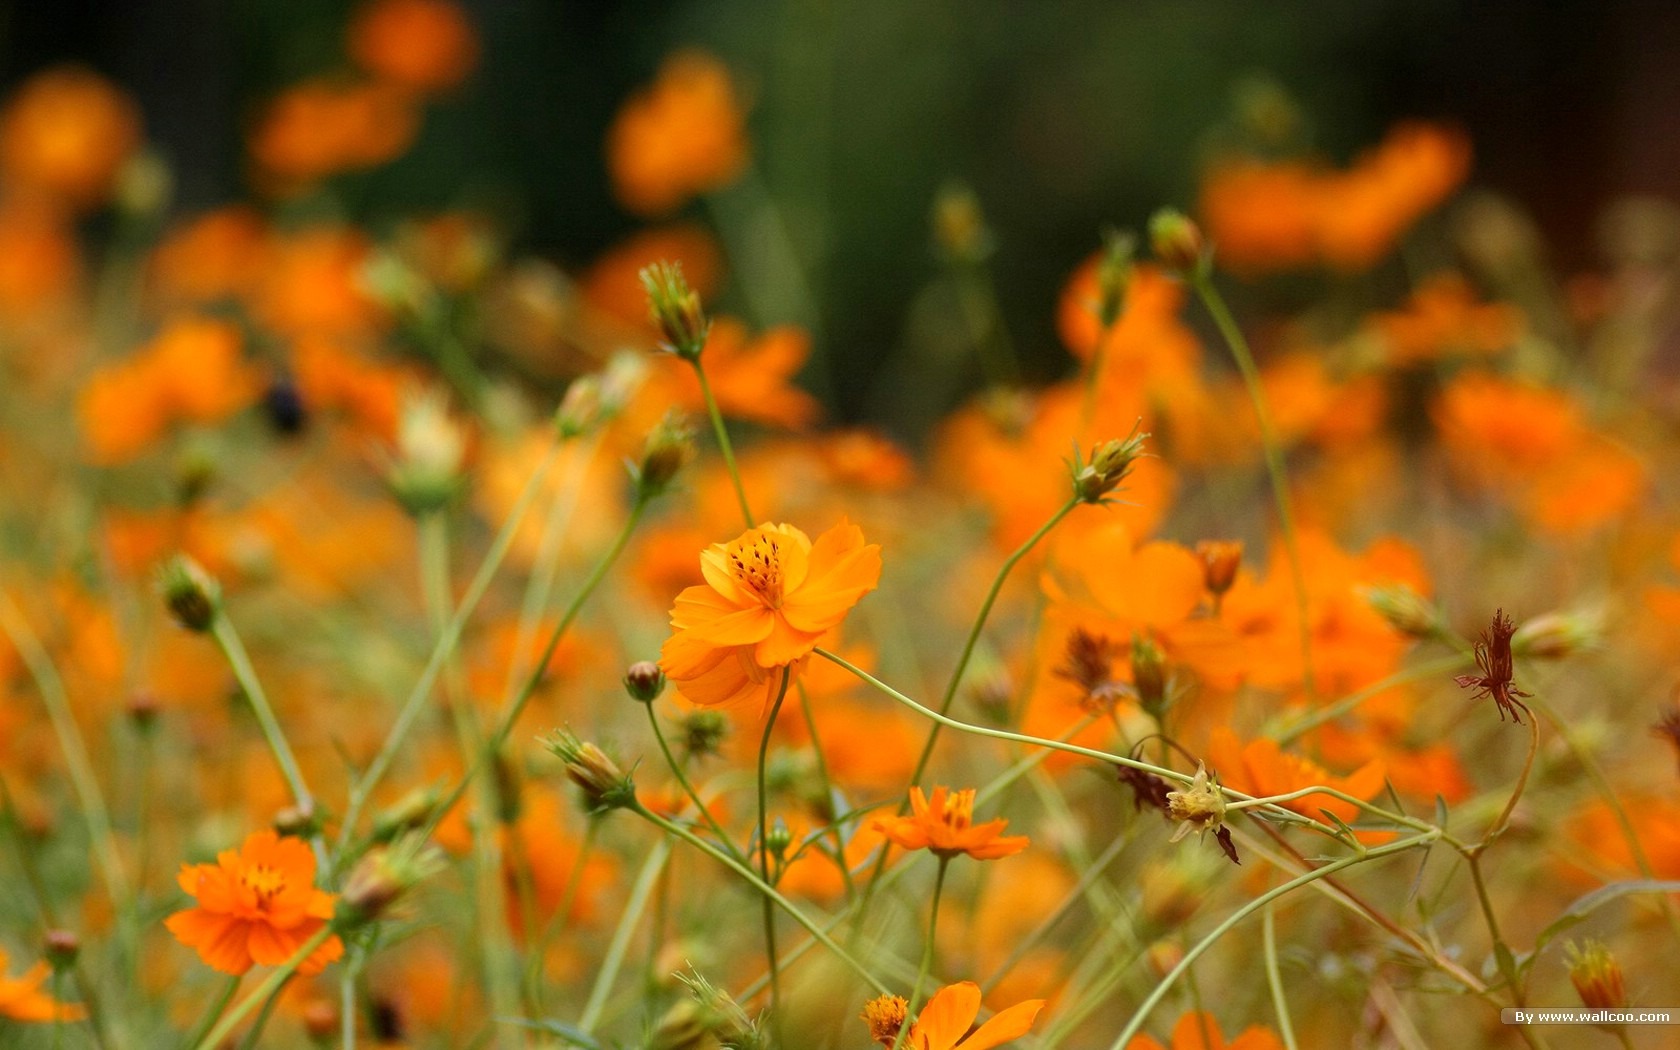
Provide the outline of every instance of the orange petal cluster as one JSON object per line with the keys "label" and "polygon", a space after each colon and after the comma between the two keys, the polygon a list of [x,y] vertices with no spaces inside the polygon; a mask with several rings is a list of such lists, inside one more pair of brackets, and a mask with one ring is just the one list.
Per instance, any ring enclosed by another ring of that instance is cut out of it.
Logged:
{"label": "orange petal cluster", "polygon": [[881,569],[880,546],[865,543],[861,530],[845,518],[813,541],[792,525],[767,523],[748,530],[729,543],[712,545],[699,559],[705,583],[681,591],[670,614],[674,632],[662,648],[660,666],[681,694],[693,703],[710,706],[758,699],[768,703],[782,676],[776,672],[804,659],[820,642],[823,635],[838,626],[857,601],[876,587]]}
{"label": "orange petal cluster", "polygon": [[681,51],[665,59],[653,84],[631,96],[621,108],[610,129],[607,141],[608,164],[617,196],[625,207],[641,215],[661,215],[675,210],[693,196],[727,186],[748,164],[744,108],[725,65],[714,56],[698,51]]}
{"label": "orange petal cluster", "polygon": [[42,989],[51,976],[51,967],[45,962],[38,962],[19,977],[7,977],[8,959],[4,950],[0,950],[0,1019],[13,1021],[42,1023],[79,1020],[86,1016],[85,1010],[81,1005],[60,1003]]}
{"label": "orange petal cluster", "polygon": [[927,849],[946,860],[963,853],[977,860],[1000,859],[1023,851],[1030,844],[1027,836],[1002,836],[1007,820],[999,819],[976,825],[973,821],[974,789],[955,791],[943,786],[937,786],[930,801],[918,786],[910,789],[911,814],[907,816],[878,817],[871,824],[897,846],[909,850]]}
{"label": "orange petal cluster", "polygon": [[[303,841],[264,830],[249,835],[240,849],[220,852],[215,864],[184,865],[178,876],[179,886],[198,901],[196,906],[175,913],[166,920],[167,927],[183,944],[196,949],[201,959],[216,970],[230,974],[243,974],[254,965],[278,965],[285,962],[332,919],[335,896],[314,887],[316,862],[313,852]],[[315,974],[343,954],[343,943],[334,935],[321,944],[298,969],[305,975]]]}
{"label": "orange petal cluster", "polygon": [[1043,1008],[1044,1000],[1030,1000],[1002,1010],[969,1034],[979,1011],[983,994],[974,982],[961,982],[943,988],[931,998],[919,1014],[904,1045],[914,1050],[988,1050],[1026,1034]]}

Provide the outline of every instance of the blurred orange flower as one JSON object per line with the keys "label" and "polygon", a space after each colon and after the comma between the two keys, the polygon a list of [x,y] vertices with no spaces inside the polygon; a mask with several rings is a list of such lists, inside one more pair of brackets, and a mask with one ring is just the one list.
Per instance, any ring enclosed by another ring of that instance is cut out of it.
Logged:
{"label": "blurred orange flower", "polygon": [[95,206],[109,197],[121,167],[140,141],[140,117],[130,98],[97,73],[77,66],[61,66],[38,73],[16,90],[0,116],[0,173],[12,189],[76,208]]}
{"label": "blurred orange flower", "polygon": [[748,530],[730,543],[713,545],[699,558],[706,584],[689,587],[679,595],[670,615],[674,633],[663,645],[660,665],[685,698],[700,705],[727,704],[761,697],[767,704],[781,677],[770,672],[804,659],[828,631],[836,627],[862,596],[877,587],[881,566],[879,545],[865,544],[860,528],[843,519],[813,542],[800,529],[784,524],[767,524]]}
{"label": "blurred orange flower", "polygon": [[1283,1050],[1283,1045],[1274,1033],[1259,1026],[1252,1026],[1246,1029],[1235,1039],[1227,1042],[1217,1022],[1210,1013],[1192,1011],[1182,1015],[1174,1027],[1169,1047],[1147,1035],[1140,1035],[1132,1039],[1125,1050]]}
{"label": "blurred orange flower", "polygon": [[273,100],[250,134],[248,146],[253,159],[268,188],[281,193],[293,192],[325,177],[347,171],[377,166],[398,157],[410,147],[419,127],[419,112],[407,91],[379,82],[355,82],[320,76],[289,87]]}
{"label": "blurred orange flower", "polygon": [[24,1022],[76,1021],[86,1017],[86,1009],[79,1005],[59,1003],[49,994],[41,990],[51,976],[51,967],[45,962],[38,962],[18,978],[7,977],[8,959],[6,952],[0,948],[0,1019]]}
{"label": "blurred orange flower", "polygon": [[[1218,771],[1223,785],[1257,797],[1285,794],[1311,786],[1325,786],[1363,800],[1370,800],[1383,788],[1385,769],[1381,761],[1373,760],[1345,777],[1334,776],[1308,759],[1282,751],[1277,741],[1259,737],[1244,746],[1230,728],[1220,725],[1214,729],[1209,747],[1209,759]],[[1351,824],[1360,812],[1356,804],[1324,794],[1311,794],[1279,804],[1314,820],[1323,820],[1322,809]]]}
{"label": "blurred orange flower", "polygon": [[653,84],[627,99],[610,128],[607,141],[608,165],[619,201],[631,211],[650,216],[672,212],[693,196],[722,188],[737,178],[748,162],[743,106],[724,64],[715,57],[700,51],[680,51],[664,61]]}
{"label": "blurred orange flower", "polygon": [[[227,974],[243,974],[253,965],[278,965],[285,962],[333,918],[334,895],[314,888],[316,860],[308,845],[296,838],[282,838],[270,829],[250,834],[240,849],[220,852],[216,864],[184,865],[177,879],[182,889],[197,899],[197,906],[172,914],[165,925],[185,945],[195,948],[203,962]],[[307,976],[318,972],[343,954],[342,942],[334,935],[317,948],[298,970]]]}
{"label": "blurred orange flower", "polygon": [[[776,327],[752,339],[744,322],[728,317],[714,319],[707,336],[701,361],[721,412],[728,416],[792,430],[804,429],[818,417],[821,407],[814,397],[790,383],[810,353],[810,339],[803,330],[790,326]],[[676,389],[671,395],[682,408],[702,414],[706,407],[697,377],[689,364],[669,356],[662,358],[667,376]],[[652,389],[648,396],[659,396]]]}
{"label": "blurred orange flower", "polygon": [[1373,316],[1372,327],[1383,342],[1390,362],[1399,365],[1436,359],[1450,353],[1483,356],[1508,348],[1521,331],[1522,317],[1515,308],[1503,303],[1480,303],[1468,281],[1457,274],[1443,273],[1422,280],[1402,308]]}
{"label": "blurred orange flower", "polygon": [[979,860],[999,859],[1024,851],[1030,843],[1027,836],[1002,836],[1007,820],[998,819],[977,825],[972,824],[975,789],[955,791],[943,786],[936,787],[930,801],[918,785],[910,789],[911,816],[876,817],[871,824],[897,846],[909,850],[927,849],[946,861],[962,853]]}
{"label": "blurred orange flower", "polygon": [[357,10],[347,31],[346,47],[351,58],[367,71],[399,87],[424,94],[456,87],[471,71],[478,60],[478,40],[460,5],[444,0],[372,0]]}

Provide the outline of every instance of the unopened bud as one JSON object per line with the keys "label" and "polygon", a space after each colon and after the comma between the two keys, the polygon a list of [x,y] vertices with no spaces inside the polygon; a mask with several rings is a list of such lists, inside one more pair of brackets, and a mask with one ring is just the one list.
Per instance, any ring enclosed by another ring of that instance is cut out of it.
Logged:
{"label": "unopened bud", "polygon": [[593,815],[613,809],[631,807],[637,805],[634,780],[595,744],[583,741],[568,730],[560,730],[546,741],[547,748],[563,762],[568,777],[582,789],[586,806]]}
{"label": "unopened bud", "polygon": [[375,815],[372,822],[372,836],[376,842],[389,842],[404,833],[424,826],[430,819],[440,800],[439,793],[435,788],[420,788],[411,791],[391,806]]}
{"label": "unopened bud", "polygon": [[1407,584],[1400,583],[1366,588],[1363,592],[1369,605],[1399,633],[1418,639],[1428,639],[1440,636],[1445,627],[1440,610]]}
{"label": "unopened bud", "polygon": [[179,624],[190,631],[201,633],[209,631],[216,617],[220,604],[220,589],[218,584],[196,561],[185,555],[176,555],[163,566],[158,577],[158,587],[169,610]]}
{"label": "unopened bud", "polygon": [[1098,504],[1106,502],[1109,494],[1119,487],[1138,458],[1144,454],[1144,441],[1149,435],[1136,432],[1124,439],[1114,439],[1092,448],[1089,461],[1083,462],[1076,450],[1071,468],[1074,491],[1078,499],[1085,503]]}
{"label": "unopened bud", "polygon": [[126,709],[127,717],[138,732],[147,733],[154,727],[160,712],[160,705],[156,694],[148,690],[138,690],[129,697]]}
{"label": "unopened bud", "polygon": [[[1571,942],[1566,945],[1566,954],[1570,965],[1569,976],[1584,1006],[1588,1008],[1608,1010],[1626,1008],[1627,1002],[1622,968],[1605,945],[1597,941],[1590,940],[1580,945]],[[1610,1025],[1599,1025],[1608,1030],[1618,1026]]]}
{"label": "unopened bud", "polygon": [[664,339],[662,348],[688,361],[697,361],[703,349],[709,326],[697,292],[690,288],[678,264],[661,262],[643,269],[640,278],[649,300],[649,313]]}
{"label": "unopened bud", "polygon": [[78,935],[72,931],[64,929],[50,929],[44,936],[44,957],[54,971],[63,971],[74,965],[79,955],[81,946]]}
{"label": "unopened bud", "polygon": [[1524,622],[1515,632],[1512,638],[1512,650],[1515,655],[1538,659],[1560,659],[1601,648],[1604,638],[1602,616],[1596,612],[1562,613],[1554,612],[1535,617]]}
{"label": "unopened bud", "polygon": [[1131,234],[1111,230],[1105,234],[1103,252],[1097,268],[1098,298],[1096,310],[1099,323],[1105,332],[1116,323],[1124,307],[1125,297],[1132,276],[1137,239]]}
{"label": "unopened bud", "polygon": [[331,1045],[340,1033],[338,1012],[333,1002],[325,998],[314,998],[304,1007],[302,1021],[307,1036],[316,1046],[325,1047]]}
{"label": "unopened bud", "polygon": [[1153,640],[1141,634],[1134,634],[1131,649],[1131,669],[1133,685],[1140,706],[1158,721],[1165,709],[1168,696],[1166,656]]}
{"label": "unopened bud", "polygon": [[721,747],[729,732],[729,722],[722,713],[714,710],[698,710],[688,713],[683,719],[681,725],[684,751],[689,759],[721,754]]}
{"label": "unopened bud", "polygon": [[347,876],[341,896],[344,913],[343,921],[353,926],[373,921],[386,915],[392,906],[416,885],[442,868],[443,862],[440,852],[418,835],[410,835],[389,846],[376,847],[361,858]]}
{"label": "unopened bud", "polygon": [[1204,585],[1207,591],[1217,599],[1222,597],[1233,586],[1240,567],[1243,553],[1242,541],[1218,540],[1206,540],[1196,543],[1195,554],[1202,565]]}
{"label": "unopened bud", "polygon": [[306,838],[313,835],[321,829],[321,817],[313,802],[305,802],[283,808],[275,813],[273,820],[273,829],[281,835],[302,838]]}
{"label": "unopened bud", "polygon": [[628,668],[623,679],[624,688],[632,698],[643,703],[650,703],[661,695],[666,685],[665,675],[658,665],[650,661],[638,661]]}
{"label": "unopened bud", "polygon": [[1206,244],[1199,227],[1184,214],[1174,209],[1161,209],[1150,219],[1149,229],[1152,252],[1166,268],[1185,278],[1198,279],[1205,275],[1209,262]]}
{"label": "unopened bud", "polygon": [[646,501],[662,494],[681,470],[694,459],[696,452],[692,431],[679,412],[671,411],[650,432],[645,442],[640,462],[631,469],[638,499]]}
{"label": "unopened bud", "polygon": [[396,454],[387,472],[387,482],[403,507],[416,517],[441,509],[454,499],[463,484],[462,469],[466,448],[465,428],[450,416],[444,396],[436,390],[407,395],[399,418]]}
{"label": "unopened bud", "polygon": [[217,466],[214,454],[202,444],[195,444],[181,455],[175,465],[175,482],[177,503],[183,509],[189,509],[198,504],[210,488],[216,477]]}
{"label": "unopened bud", "polygon": [[987,228],[978,197],[969,187],[958,184],[948,184],[939,191],[934,203],[933,224],[936,243],[945,256],[954,262],[971,265],[981,262],[990,254],[994,243],[991,231]]}
{"label": "unopened bud", "polygon": [[789,828],[780,817],[775,822],[767,831],[766,836],[765,847],[770,856],[780,862],[784,860],[787,850],[792,844],[793,837]]}

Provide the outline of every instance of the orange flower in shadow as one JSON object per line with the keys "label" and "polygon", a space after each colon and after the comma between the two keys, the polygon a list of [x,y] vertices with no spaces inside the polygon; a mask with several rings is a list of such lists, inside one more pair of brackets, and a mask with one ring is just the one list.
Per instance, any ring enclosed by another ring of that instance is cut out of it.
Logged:
{"label": "orange flower in shadow", "polygon": [[1126,1050],[1282,1050],[1283,1045],[1277,1036],[1269,1030],[1258,1026],[1250,1026],[1234,1039],[1228,1042],[1215,1019],[1209,1013],[1192,1011],[1182,1015],[1174,1027],[1169,1047],[1147,1035],[1139,1035],[1128,1043]]}
{"label": "orange flower in shadow", "polygon": [[[254,965],[278,965],[284,963],[333,918],[334,895],[314,888],[316,860],[309,846],[297,838],[282,838],[270,829],[250,834],[240,849],[220,852],[216,864],[184,865],[177,879],[182,889],[197,899],[197,906],[172,914],[165,924],[181,943],[196,949],[201,959],[216,970],[230,974],[243,974]],[[343,943],[334,935],[317,948],[298,969],[301,974],[313,975],[343,954]]]}
{"label": "orange flower in shadow", "polygon": [[606,144],[608,164],[617,197],[628,210],[650,216],[672,212],[693,196],[722,188],[734,180],[747,165],[748,155],[743,107],[725,65],[715,57],[699,51],[680,51],[665,60],[654,83],[626,99],[610,128]]}
{"label": "orange flower in shadow", "polygon": [[247,148],[267,187],[282,193],[292,192],[333,174],[378,166],[396,158],[410,147],[418,130],[420,114],[407,91],[381,82],[353,82],[322,76],[296,84],[275,98],[251,132]]}
{"label": "orange flower in shadow", "polygon": [[729,544],[714,544],[699,558],[706,583],[683,590],[670,613],[674,632],[662,648],[660,665],[681,694],[693,703],[709,706],[759,699],[768,704],[782,676],[774,672],[803,660],[878,581],[881,568],[879,545],[865,544],[861,530],[844,519],[813,542],[801,530],[785,524],[767,524],[748,530]]}
{"label": "orange flower in shadow", "polygon": [[998,819],[977,825],[973,824],[974,789],[955,791],[939,785],[929,800],[918,786],[910,789],[911,812],[910,816],[876,817],[871,824],[893,843],[907,850],[927,849],[946,861],[964,853],[977,860],[999,859],[1024,851],[1030,842],[1027,836],[1002,836],[1007,820]]}
{"label": "orange flower in shadow", "polygon": [[19,977],[13,978],[5,976],[8,965],[8,957],[4,950],[0,948],[0,1019],[24,1022],[78,1021],[86,1016],[85,1008],[79,1005],[60,1003],[41,988],[51,978],[51,967],[45,962],[38,962]]}
{"label": "orange flower in shadow", "polygon": [[452,88],[464,80],[476,64],[479,50],[477,38],[460,5],[443,0],[373,0],[357,10],[347,31],[346,49],[351,58],[365,70],[396,86],[419,93],[432,93]]}

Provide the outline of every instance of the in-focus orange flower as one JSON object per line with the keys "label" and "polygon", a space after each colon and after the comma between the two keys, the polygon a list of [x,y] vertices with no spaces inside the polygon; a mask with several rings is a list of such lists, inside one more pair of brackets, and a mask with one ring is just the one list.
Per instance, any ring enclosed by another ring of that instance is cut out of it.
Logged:
{"label": "in-focus orange flower", "polygon": [[936,786],[930,801],[918,785],[910,789],[911,815],[876,818],[871,824],[897,846],[909,850],[927,849],[947,861],[961,853],[978,860],[1000,859],[1024,851],[1030,842],[1027,836],[1002,836],[1007,820],[998,819],[977,825],[973,824],[974,789],[954,791],[944,786]]}
{"label": "in-focus orange flower", "polygon": [[618,198],[630,210],[647,216],[670,213],[694,195],[722,188],[738,176],[748,161],[743,108],[725,65],[715,57],[700,51],[680,51],[665,60],[654,83],[626,99],[609,132],[607,143],[608,164]]}
{"label": "in-focus orange flower", "polygon": [[445,0],[373,0],[357,10],[347,32],[346,48],[351,58],[369,72],[399,87],[422,93],[436,92],[456,86],[470,73],[478,58],[478,40],[460,5]]}
{"label": "in-focus orange flower", "polygon": [[[220,852],[215,864],[184,865],[177,879],[182,889],[197,899],[197,906],[174,913],[165,924],[181,943],[196,949],[202,961],[220,972],[243,975],[253,965],[278,965],[285,962],[332,919],[335,895],[314,888],[316,861],[307,843],[295,838],[282,838],[270,829],[250,834],[240,849]],[[343,954],[343,943],[334,935],[314,951],[298,970],[305,975],[315,974]]]}
{"label": "in-focus orange flower", "polygon": [[1127,1050],[1282,1050],[1282,1043],[1272,1031],[1258,1026],[1251,1026],[1240,1033],[1235,1039],[1228,1042],[1214,1017],[1208,1013],[1191,1011],[1182,1015],[1174,1027],[1169,1047],[1147,1035],[1136,1036],[1127,1046]]}
{"label": "in-focus orange flower", "polygon": [[750,529],[728,544],[715,544],[700,555],[704,584],[684,589],[670,613],[674,632],[662,648],[660,666],[685,698],[699,705],[728,704],[756,698],[768,703],[782,676],[773,672],[804,659],[829,631],[836,627],[862,596],[876,587],[881,569],[880,546],[865,543],[861,530],[844,518],[813,542],[800,529],[784,524],[766,524]]}
{"label": "in-focus orange flower", "polygon": [[60,1003],[41,988],[51,976],[51,967],[45,962],[38,962],[18,978],[7,977],[8,957],[4,950],[0,948],[0,1019],[24,1022],[76,1021],[86,1017],[85,1010],[81,1005]]}
{"label": "in-focus orange flower", "polygon": [[[1044,1000],[1030,1000],[1001,1011],[970,1033],[981,1006],[982,994],[976,983],[966,981],[944,987],[928,1001],[913,1024],[908,1037],[900,1044],[908,1050],[988,1050],[1024,1035],[1031,1027],[1044,1005]],[[894,1045],[904,1018],[904,1001],[895,996],[882,996],[866,1005],[863,1017],[870,1025],[872,1038],[886,1047]]]}
{"label": "in-focus orange flower", "polygon": [[0,171],[10,188],[80,208],[99,204],[109,196],[121,166],[140,142],[139,114],[131,99],[104,78],[85,68],[70,66],[49,69],[32,77],[20,87],[0,114]]}

